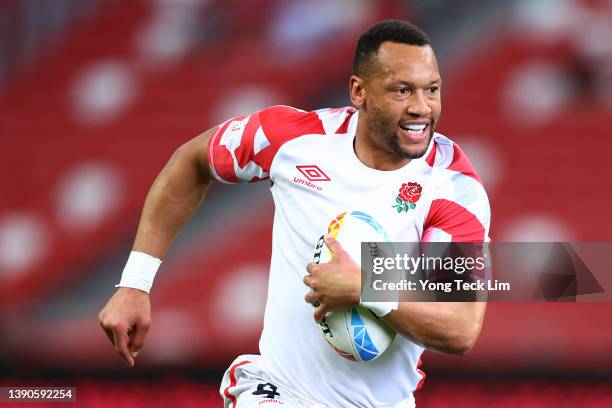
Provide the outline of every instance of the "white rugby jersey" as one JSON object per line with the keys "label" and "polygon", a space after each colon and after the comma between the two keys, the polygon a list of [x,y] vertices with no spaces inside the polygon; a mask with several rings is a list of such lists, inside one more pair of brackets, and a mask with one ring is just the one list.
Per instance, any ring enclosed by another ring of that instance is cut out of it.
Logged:
{"label": "white rugby jersey", "polygon": [[359,112],[350,107],[307,112],[286,106],[274,106],[250,115],[240,116],[222,123],[209,142],[209,163],[215,178],[224,183],[252,182],[269,179],[275,204],[272,253],[264,326],[259,345],[264,368],[274,384],[304,403],[322,403],[332,407],[376,407],[393,406],[401,401],[411,400],[413,391],[420,387],[425,375],[418,367],[423,348],[399,334],[381,357],[369,362],[349,361],[335,352],[322,337],[313,318],[313,307],[303,300],[309,289],[303,282],[307,264],[312,261],[315,244],[334,218],[345,211],[360,210],[373,216],[385,229],[391,240],[412,242],[429,241],[487,241],[490,218],[488,199],[478,176],[459,146],[436,132],[425,155],[396,170],[382,171],[367,167],[356,156],[353,147]]}

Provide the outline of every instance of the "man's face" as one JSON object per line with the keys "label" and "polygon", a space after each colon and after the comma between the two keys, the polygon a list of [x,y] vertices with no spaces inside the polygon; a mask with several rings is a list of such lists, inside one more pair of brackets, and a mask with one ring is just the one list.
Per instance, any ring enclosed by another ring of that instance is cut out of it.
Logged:
{"label": "man's face", "polygon": [[418,46],[389,42],[384,42],[379,49],[369,75],[364,79],[365,97],[363,106],[367,117],[366,122],[372,144],[383,151],[405,159],[419,158],[424,155],[430,142],[441,113],[441,104],[440,91],[441,81],[438,66],[432,49],[428,46]]}

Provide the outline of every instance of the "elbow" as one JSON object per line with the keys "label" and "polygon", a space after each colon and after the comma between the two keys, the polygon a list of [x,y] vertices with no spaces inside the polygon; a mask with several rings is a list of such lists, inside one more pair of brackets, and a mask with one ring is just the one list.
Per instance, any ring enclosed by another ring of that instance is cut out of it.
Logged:
{"label": "elbow", "polygon": [[476,342],[476,338],[470,338],[464,337],[466,338],[454,339],[448,343],[447,347],[444,351],[450,354],[461,356],[466,355],[472,350]]}
{"label": "elbow", "polygon": [[450,354],[461,356],[468,354],[474,347],[480,334],[481,325],[476,323],[475,323],[447,337],[447,340],[443,351]]}

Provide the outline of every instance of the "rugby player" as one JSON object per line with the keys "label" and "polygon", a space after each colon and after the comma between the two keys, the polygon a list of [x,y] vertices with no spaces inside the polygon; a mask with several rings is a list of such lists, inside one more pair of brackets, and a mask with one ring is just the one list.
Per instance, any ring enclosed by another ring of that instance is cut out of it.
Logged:
{"label": "rugby player", "polygon": [[[478,175],[457,143],[435,131],[440,117],[442,83],[436,58],[427,35],[415,25],[399,20],[384,20],[368,29],[358,40],[348,92],[353,106],[309,112],[286,106],[273,106],[251,114],[234,117],[190,140],[176,150],[151,187],[145,202],[133,248],[117,290],[99,315],[99,321],[124,361],[131,367],[143,344],[151,321],[149,293],[156,272],[177,234],[203,201],[211,182],[245,183],[269,180],[275,204],[273,246],[264,326],[259,345],[260,355],[240,355],[227,369],[220,390],[225,406],[243,408],[283,404],[288,407],[414,407],[413,392],[421,386],[425,374],[418,368],[424,348],[459,355],[469,352],[480,334],[486,306],[484,302],[363,302],[360,298],[361,269],[334,238],[327,237],[325,242],[334,255],[331,263],[312,264],[313,248],[332,218],[345,211],[357,209],[369,213],[382,224],[393,241],[426,242],[450,241],[487,242],[490,216],[487,196]],[[327,312],[360,304],[369,308],[399,333],[380,358],[365,364],[343,359],[323,340],[313,319],[320,321]]]}

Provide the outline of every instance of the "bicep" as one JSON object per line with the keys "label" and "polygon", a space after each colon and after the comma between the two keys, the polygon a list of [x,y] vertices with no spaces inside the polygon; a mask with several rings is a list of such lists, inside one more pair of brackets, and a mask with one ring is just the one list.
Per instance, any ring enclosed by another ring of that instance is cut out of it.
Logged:
{"label": "bicep", "polygon": [[198,174],[205,182],[209,182],[213,180],[213,176],[210,168],[209,155],[209,141],[214,135],[218,128],[216,126],[208,130],[193,138],[184,144],[177,150],[177,154],[184,156],[197,167]]}

